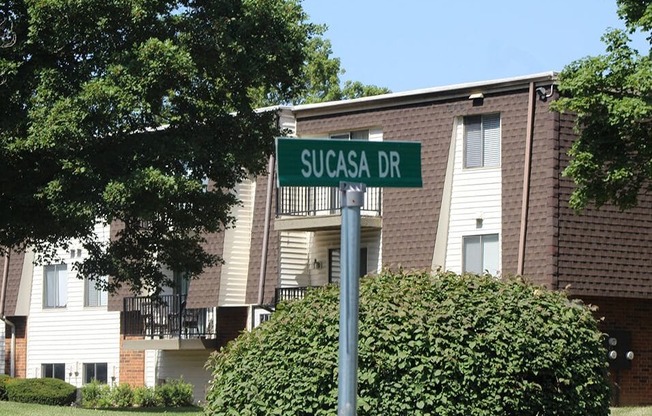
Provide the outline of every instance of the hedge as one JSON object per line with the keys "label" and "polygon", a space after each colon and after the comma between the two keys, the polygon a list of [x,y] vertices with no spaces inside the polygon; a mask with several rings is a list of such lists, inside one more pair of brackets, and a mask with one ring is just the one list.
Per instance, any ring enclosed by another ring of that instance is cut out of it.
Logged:
{"label": "hedge", "polygon": [[74,403],[76,399],[76,387],[62,380],[51,378],[32,378],[28,379],[13,379],[6,384],[7,396],[9,401],[28,403],[65,406]]}
{"label": "hedge", "polygon": [[[358,415],[389,415],[412,414],[451,416],[486,415],[568,415],[609,416],[609,388],[605,353],[595,319],[588,308],[560,292],[549,291],[517,279],[500,279],[490,276],[385,272],[378,276],[361,279],[360,306]],[[309,291],[304,299],[280,305],[269,321],[232,342],[223,350],[212,355],[207,365],[213,376],[207,398],[206,413],[214,415],[336,415],[337,387],[339,287],[327,287]]]}

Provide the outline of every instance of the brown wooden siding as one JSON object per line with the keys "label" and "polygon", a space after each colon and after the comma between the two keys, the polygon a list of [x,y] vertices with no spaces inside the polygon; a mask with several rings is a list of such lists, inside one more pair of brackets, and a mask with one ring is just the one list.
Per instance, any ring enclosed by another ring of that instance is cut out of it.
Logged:
{"label": "brown wooden siding", "polygon": [[[503,221],[502,232],[503,274],[512,274],[516,272],[520,228],[528,98],[527,85],[521,90],[485,96],[482,105],[474,105],[472,100],[462,99],[396,108],[319,118],[297,119],[297,134],[325,134],[329,132],[380,126],[383,131],[383,140],[418,140],[422,142],[422,164],[423,188],[388,188],[384,190],[382,211],[383,221],[383,261],[386,266],[401,266],[409,268],[426,269],[431,265],[442,197],[444,179],[454,119],[462,116],[500,112],[502,128]],[[554,242],[551,219],[556,205],[552,199],[556,178],[555,121],[546,104],[537,100],[532,167],[532,189],[530,193],[529,227],[527,236],[525,273],[534,280],[549,285],[554,271],[553,262],[549,254]]]}
{"label": "brown wooden siding", "polygon": [[[109,295],[108,302],[108,311],[122,311],[123,307],[123,300],[125,297],[134,296],[129,287],[123,285],[114,293]],[[113,242],[117,237],[117,233],[123,229],[124,229],[124,223],[115,221],[110,224],[110,238]]]}
{"label": "brown wooden siding", "polygon": [[[248,276],[245,303],[254,304],[258,303],[259,280],[260,276],[264,229],[265,211],[267,195],[267,176],[259,176],[256,181],[256,188],[252,226],[250,256]],[[268,243],[268,252],[266,272],[264,288],[263,304],[272,305],[276,286],[278,285],[279,271],[278,265],[279,260],[279,233],[274,230],[273,218],[271,219]],[[272,201],[275,201],[275,190],[274,188]],[[274,215],[274,207],[272,207],[272,215]]]}
{"label": "brown wooden siding", "polygon": [[[218,301],[221,271],[221,263],[215,266],[205,269],[204,273],[198,278],[191,281],[189,288],[188,305],[189,308],[201,308],[217,306]],[[108,307],[108,311],[123,311],[123,298],[134,296],[130,289],[127,285],[123,285],[117,292],[109,296]],[[224,233],[220,232],[207,235],[204,247],[209,253],[221,256],[223,252],[224,238]],[[112,240],[116,238],[118,232],[124,228],[124,224],[115,222],[111,224],[110,237]]]}
{"label": "brown wooden siding", "polygon": [[[12,252],[10,254],[9,267],[9,271],[5,304],[5,309],[4,314],[7,316],[14,316],[16,310],[17,302],[21,281],[25,252]],[[5,257],[3,256],[0,262],[2,266],[0,269],[1,274],[4,270]]]}
{"label": "brown wooden siding", "polygon": [[[538,99],[535,93],[534,102],[535,107],[531,157],[531,170],[529,180],[528,206],[523,275],[530,280],[548,287],[552,287],[556,270],[555,266],[556,262],[553,248],[555,244],[554,233],[556,209],[555,192],[558,175],[555,114],[550,112],[548,103]],[[529,98],[526,91],[521,93],[504,95],[501,106],[502,148],[502,275],[514,275],[518,269],[518,253],[520,237],[523,196],[523,185],[526,157],[525,152],[526,148]]]}
{"label": "brown wooden siding", "polygon": [[[623,212],[612,206],[604,206],[598,210],[592,207],[586,209],[580,213],[576,213],[567,205],[573,185],[569,178],[561,178],[559,193],[559,275],[558,288],[568,287],[570,293],[581,296],[603,296],[652,299],[652,195],[643,195],[637,208]],[[560,121],[560,159],[562,168],[568,165],[568,157],[566,153],[575,137],[573,130],[573,117],[564,115]]]}
{"label": "brown wooden siding", "polygon": [[[222,267],[221,263],[205,269],[203,273],[197,279],[193,279],[190,283],[187,304],[187,308],[205,308],[218,306],[220,282]],[[210,234],[206,236],[206,243],[204,243],[204,247],[207,252],[218,256],[222,256],[224,248],[224,232]]]}
{"label": "brown wooden siding", "polygon": [[[588,209],[579,216],[567,206],[573,183],[560,175],[568,160],[566,153],[574,137],[572,117],[549,111],[550,101],[542,101],[535,96],[535,111],[525,254],[524,275],[533,281],[551,288],[564,288],[569,285],[572,294],[584,295],[652,298],[652,280],[649,276],[652,263],[652,195],[641,197],[641,207],[623,213],[612,207],[604,207],[600,210]],[[502,127],[502,274],[516,274],[517,268],[528,108],[528,85],[524,83],[521,88],[495,94],[487,93],[480,106],[465,98],[434,101],[425,103],[323,115],[297,111],[297,135],[326,135],[330,132],[375,127],[382,128],[384,140],[418,140],[422,142],[423,188],[388,188],[384,190],[382,211],[383,223],[383,262],[385,266],[427,269],[431,265],[442,195],[444,178],[454,118],[467,115],[500,112]],[[254,227],[248,301],[254,301],[257,288],[264,207],[264,180],[259,180],[255,216],[257,223]],[[265,297],[268,301],[278,278],[276,270],[278,235],[272,232],[270,238],[270,255]]]}

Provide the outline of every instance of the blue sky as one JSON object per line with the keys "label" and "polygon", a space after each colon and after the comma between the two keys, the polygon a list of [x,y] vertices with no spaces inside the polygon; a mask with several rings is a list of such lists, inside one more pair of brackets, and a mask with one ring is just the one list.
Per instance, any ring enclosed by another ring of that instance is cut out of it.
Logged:
{"label": "blue sky", "polygon": [[313,22],[326,24],[329,28],[324,37],[331,39],[334,57],[339,57],[346,72],[341,79],[388,87],[395,92],[461,83],[496,79],[549,71],[560,71],[567,64],[582,57],[604,53],[604,46],[600,39],[607,27],[624,28],[616,13],[616,0],[321,0],[303,0],[303,6]]}

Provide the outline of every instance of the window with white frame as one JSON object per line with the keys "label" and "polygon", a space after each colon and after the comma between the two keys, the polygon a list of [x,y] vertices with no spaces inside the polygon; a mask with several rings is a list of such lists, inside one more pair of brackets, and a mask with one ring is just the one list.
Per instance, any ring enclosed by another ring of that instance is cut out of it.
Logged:
{"label": "window with white frame", "polygon": [[46,363],[41,365],[41,378],[55,378],[60,379],[65,381],[65,363]]}
{"label": "window with white frame", "polygon": [[493,274],[497,274],[499,270],[499,234],[487,234],[483,235],[463,236],[463,272],[468,273],[482,274],[486,272]]}
{"label": "window with white frame", "polygon": [[488,115],[468,116],[464,118],[464,168],[496,167],[500,166],[500,114],[490,114]]}
{"label": "window with white frame", "polygon": [[[89,307],[93,307],[106,306],[108,303],[108,295],[107,291],[102,289],[103,285],[106,285],[108,279],[105,275],[97,281],[85,279],[85,306]],[[98,283],[100,286],[98,289]]]}
{"label": "window with white frame", "polygon": [[369,130],[356,130],[354,131],[345,132],[339,133],[333,133],[329,135],[329,139],[344,140],[364,140],[369,141]]}
{"label": "window with white frame", "polygon": [[84,384],[90,383],[94,380],[103,383],[107,383],[108,379],[107,370],[107,363],[83,363],[83,376]]}
{"label": "window with white frame", "polygon": [[[328,253],[329,263],[328,275],[329,277],[329,283],[335,283],[339,284],[341,279],[341,252],[339,248],[337,249],[329,249]],[[368,270],[367,253],[367,248],[365,247],[360,248],[360,253],[359,276],[361,277],[367,274]]]}
{"label": "window with white frame", "polygon": [[43,308],[62,308],[66,307],[67,301],[67,268],[66,264],[59,264],[55,265],[48,265],[44,267],[43,303]]}

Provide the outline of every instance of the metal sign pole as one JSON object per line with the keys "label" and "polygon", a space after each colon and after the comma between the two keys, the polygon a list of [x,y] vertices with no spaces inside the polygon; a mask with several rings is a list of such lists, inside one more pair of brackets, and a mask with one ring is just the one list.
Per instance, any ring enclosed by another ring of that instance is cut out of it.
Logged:
{"label": "metal sign pole", "polygon": [[365,185],[360,183],[340,182],[340,191],[342,218],[340,251],[341,255],[339,344],[338,412],[338,416],[355,416],[357,412],[357,387],[358,331],[359,287],[360,241],[360,209],[364,202]]}

